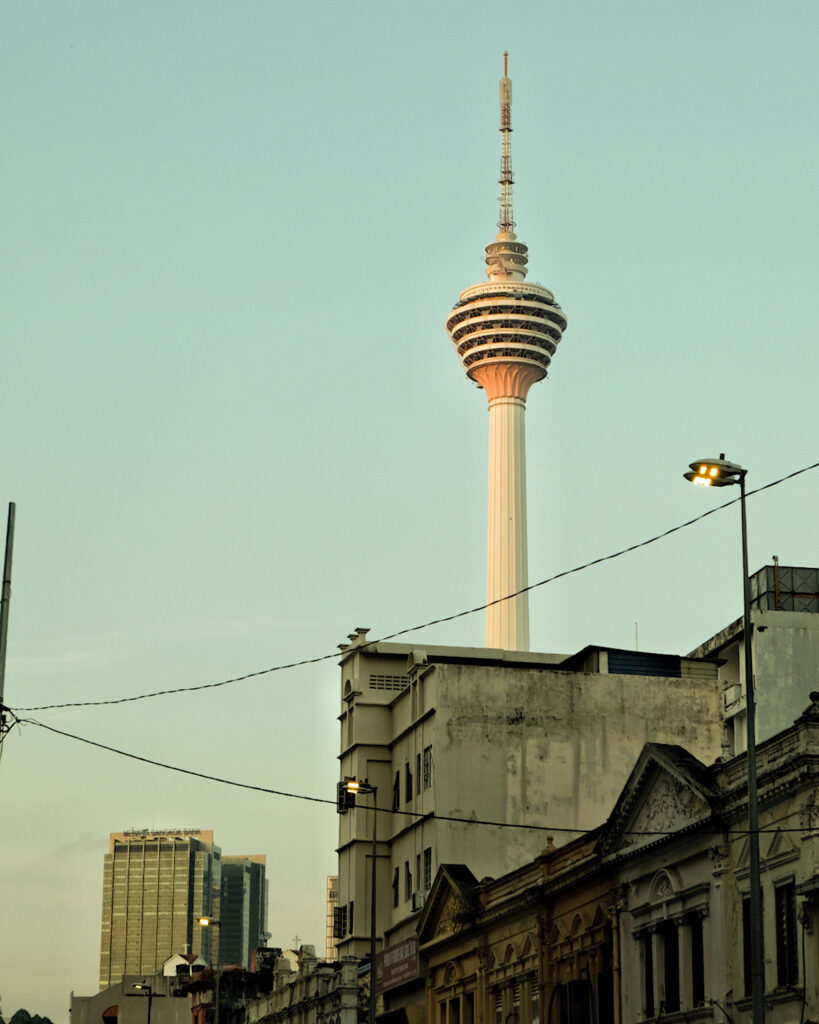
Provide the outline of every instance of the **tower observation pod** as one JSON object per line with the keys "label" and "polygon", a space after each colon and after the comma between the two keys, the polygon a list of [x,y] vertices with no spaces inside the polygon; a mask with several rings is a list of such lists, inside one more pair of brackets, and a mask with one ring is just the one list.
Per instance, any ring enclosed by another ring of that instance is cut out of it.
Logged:
{"label": "tower observation pod", "polygon": [[486,248],[487,283],[465,288],[447,319],[446,328],[468,377],[486,392],[489,408],[489,482],[486,646],[524,652],[529,649],[528,593],[518,593],[528,587],[525,449],[525,401],[531,385],[544,378],[568,322],[552,292],[540,285],[526,282],[528,248],[514,234],[511,153],[511,82],[507,74],[507,56],[504,52],[504,75],[500,82],[500,110],[501,155],[498,235]]}

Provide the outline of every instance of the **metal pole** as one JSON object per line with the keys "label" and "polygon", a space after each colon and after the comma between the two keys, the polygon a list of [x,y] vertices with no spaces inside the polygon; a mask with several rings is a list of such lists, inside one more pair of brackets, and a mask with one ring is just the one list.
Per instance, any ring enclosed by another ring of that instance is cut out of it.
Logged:
{"label": "metal pole", "polygon": [[147,1024],[151,1024],[151,1013],[152,1005],[153,991],[150,985],[148,988],[148,1003],[147,1020]]}
{"label": "metal pole", "polygon": [[221,928],[221,920],[218,924],[218,936],[219,940],[216,946],[215,971],[215,997],[214,1024],[219,1024],[220,1010],[220,950]]}
{"label": "metal pole", "polygon": [[9,502],[4,565],[2,584],[2,595],[0,599],[0,736],[2,736],[2,726],[4,722],[4,688],[8,625],[11,590],[11,579],[15,513],[16,507],[14,502]]}
{"label": "metal pole", "polygon": [[371,787],[373,802],[373,829],[372,852],[371,889],[370,954],[371,967],[369,1017],[369,1024],[375,1024],[376,1018],[376,968],[375,964],[376,950],[376,895],[377,889],[376,885],[377,841],[377,787]]}
{"label": "metal pole", "polygon": [[752,1019],[754,1024],[765,1024],[765,987],[763,941],[763,915],[760,876],[759,833],[755,722],[755,696],[752,657],[752,634],[750,584],[748,562],[745,479],[747,471],[743,469],[739,475],[741,515],[744,615],[744,638],[748,795],[750,900]]}

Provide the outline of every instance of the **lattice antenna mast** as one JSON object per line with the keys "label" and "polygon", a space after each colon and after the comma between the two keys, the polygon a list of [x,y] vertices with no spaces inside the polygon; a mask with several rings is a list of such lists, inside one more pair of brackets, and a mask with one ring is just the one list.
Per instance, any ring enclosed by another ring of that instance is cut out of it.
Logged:
{"label": "lattice antenna mast", "polygon": [[504,75],[500,82],[500,120],[501,148],[499,209],[500,213],[498,226],[500,233],[513,233],[515,225],[513,217],[513,175],[511,163],[511,100],[512,96],[511,81],[508,76],[508,52],[503,53],[504,63]]}

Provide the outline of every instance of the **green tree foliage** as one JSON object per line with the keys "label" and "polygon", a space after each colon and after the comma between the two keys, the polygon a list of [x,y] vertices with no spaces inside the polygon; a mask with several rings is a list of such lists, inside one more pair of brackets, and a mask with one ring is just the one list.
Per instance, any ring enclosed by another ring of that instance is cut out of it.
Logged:
{"label": "green tree foliage", "polygon": [[26,1010],[22,1008],[16,1011],[10,1019],[9,1024],[54,1024],[48,1017],[41,1016],[37,1014],[32,1015]]}

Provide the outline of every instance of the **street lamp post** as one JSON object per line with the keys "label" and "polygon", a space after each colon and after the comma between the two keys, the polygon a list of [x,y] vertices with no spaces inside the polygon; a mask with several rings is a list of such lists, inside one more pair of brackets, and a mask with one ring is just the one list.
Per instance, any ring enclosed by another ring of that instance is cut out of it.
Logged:
{"label": "street lamp post", "polygon": [[151,1010],[152,1006],[153,990],[151,985],[146,983],[135,983],[131,986],[137,990],[147,991],[147,1024],[151,1024]]}
{"label": "street lamp post", "polygon": [[377,826],[377,787],[369,784],[367,780],[360,782],[354,779],[347,779],[344,785],[348,793],[372,794],[373,800],[373,825],[372,848],[371,887],[370,956],[370,983],[369,1016],[368,1024],[375,1024],[376,1018],[376,970],[375,966],[376,948],[376,900]]}
{"label": "street lamp post", "polygon": [[763,942],[763,915],[760,876],[759,831],[755,724],[756,707],[752,658],[752,627],[750,611],[750,582],[748,564],[745,481],[747,469],[726,460],[723,453],[718,459],[703,459],[690,464],[690,471],[683,474],[690,482],[703,486],[720,486],[740,485],[740,497],[743,586],[743,628],[746,712],[749,844],[751,969],[752,1013],[753,1024],[765,1024],[765,988]]}
{"label": "street lamp post", "polygon": [[[217,942],[216,949],[216,956],[213,969],[215,978],[214,991],[214,1019],[213,1024],[219,1024],[220,1008],[220,981],[219,958],[219,945]],[[221,928],[221,921],[205,916],[203,916],[198,919],[200,926],[207,927],[216,926]]]}

